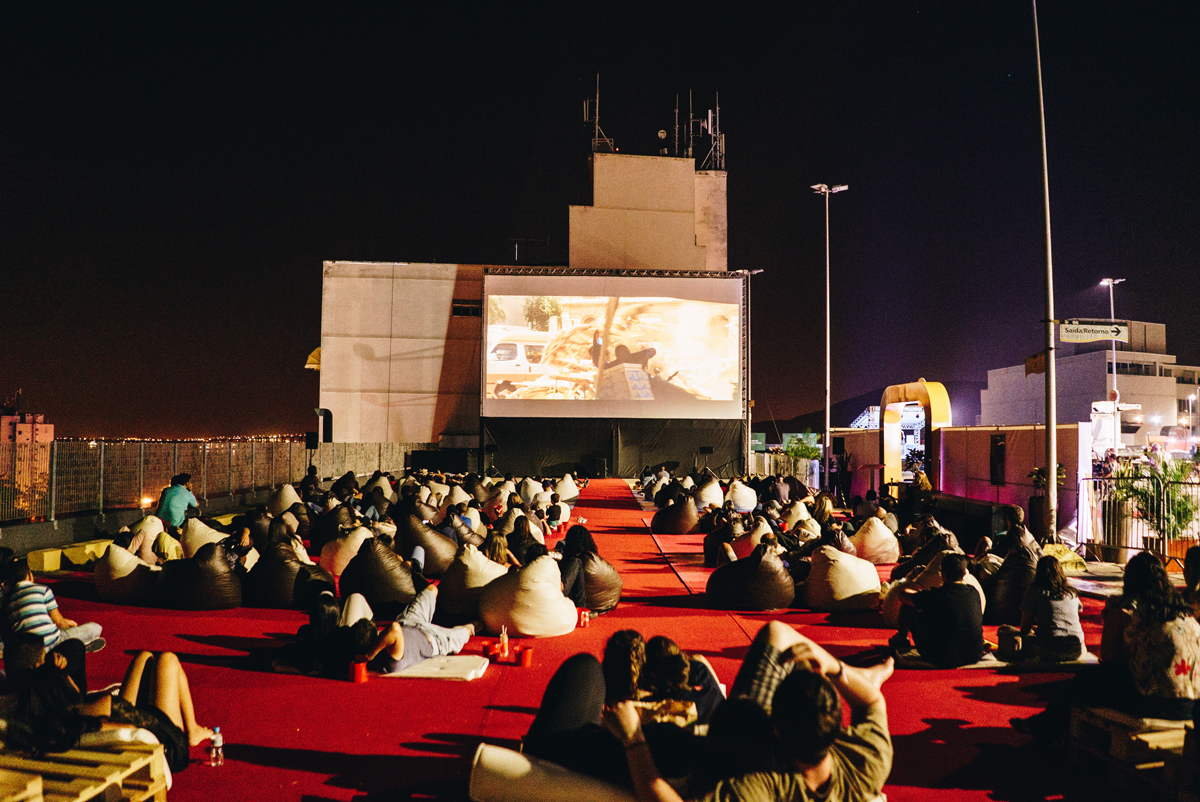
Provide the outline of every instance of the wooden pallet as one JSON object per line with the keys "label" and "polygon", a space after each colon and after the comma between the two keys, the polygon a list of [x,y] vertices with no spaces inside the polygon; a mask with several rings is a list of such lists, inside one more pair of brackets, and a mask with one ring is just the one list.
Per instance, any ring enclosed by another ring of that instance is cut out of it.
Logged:
{"label": "wooden pallet", "polygon": [[113,542],[110,538],[76,543],[61,547],[54,547],[32,551],[27,556],[29,566],[36,573],[44,573],[55,572],[63,569],[63,557],[68,561],[68,566],[84,567],[103,557],[108,547]]}
{"label": "wooden pallet", "polygon": [[1178,797],[1172,797],[1172,802],[1200,802],[1200,748],[1196,731],[1192,730],[1187,733],[1182,750],[1178,753],[1167,754],[1164,772],[1164,783],[1169,787],[1178,788]]}
{"label": "wooden pallet", "polygon": [[[8,753],[0,755],[0,769],[36,776],[41,780],[41,794],[34,796],[14,796],[11,800],[44,800],[48,802],[85,802],[89,800],[136,802],[166,802],[165,762],[162,746],[157,744],[123,743],[115,746],[77,749],[35,758]],[[9,797],[3,797],[1,802],[8,802]]]}
{"label": "wooden pallet", "polygon": [[42,779],[37,775],[0,769],[0,802],[40,802],[44,801]]}
{"label": "wooden pallet", "polygon": [[1170,757],[1182,753],[1185,737],[1191,727],[1191,722],[1139,718],[1106,708],[1077,708],[1072,711],[1068,756],[1072,763],[1088,766],[1106,778],[1109,787],[1119,794],[1133,794],[1139,799],[1171,799],[1176,787],[1169,782],[1169,773],[1164,770]]}

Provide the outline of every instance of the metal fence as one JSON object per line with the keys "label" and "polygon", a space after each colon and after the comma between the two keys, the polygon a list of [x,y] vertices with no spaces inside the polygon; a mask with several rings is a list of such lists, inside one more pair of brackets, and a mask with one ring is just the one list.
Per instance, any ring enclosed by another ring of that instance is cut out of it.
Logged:
{"label": "metal fence", "polygon": [[430,444],[390,443],[322,443],[315,452],[307,451],[303,442],[243,441],[112,442],[106,441],[56,441],[52,443],[0,444],[0,523],[53,519],[71,514],[153,506],[173,475],[186,472],[193,476],[193,489],[198,498],[207,499],[241,494],[298,481],[305,475],[311,457],[320,477],[337,477],[350,470],[361,476],[379,470],[402,472],[410,452],[436,448]]}
{"label": "metal fence", "polygon": [[1102,559],[1124,562],[1137,551],[1148,550],[1165,559],[1181,559],[1189,547],[1200,543],[1200,482],[1165,482],[1153,476],[1130,477],[1086,478],[1080,481],[1078,530],[1079,542],[1086,544],[1091,552]]}

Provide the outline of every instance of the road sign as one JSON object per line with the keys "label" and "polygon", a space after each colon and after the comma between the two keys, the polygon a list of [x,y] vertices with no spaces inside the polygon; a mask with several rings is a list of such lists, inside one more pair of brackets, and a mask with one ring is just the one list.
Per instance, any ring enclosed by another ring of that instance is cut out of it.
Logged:
{"label": "road sign", "polygon": [[1086,320],[1069,320],[1061,323],[1059,327],[1059,337],[1062,342],[1077,343],[1084,343],[1105,340],[1113,340],[1129,343],[1129,324],[1124,321]]}

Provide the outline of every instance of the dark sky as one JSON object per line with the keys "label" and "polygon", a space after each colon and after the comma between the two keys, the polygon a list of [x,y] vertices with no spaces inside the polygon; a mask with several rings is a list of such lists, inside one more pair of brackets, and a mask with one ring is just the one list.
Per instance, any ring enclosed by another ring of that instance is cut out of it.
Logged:
{"label": "dark sky", "polygon": [[[811,183],[848,183],[851,190],[832,199],[834,400],[914,378],[983,381],[988,368],[1018,363],[1041,347],[1043,240],[1035,61],[1030,6],[1020,2],[839,2],[782,4],[448,4],[272,4],[4,4],[0,16],[0,396],[23,387],[25,410],[47,412],[61,435],[197,436],[297,432],[312,427],[319,380],[301,365],[320,337],[321,262],[325,259],[510,263],[513,237],[551,238],[546,260],[567,260],[567,205],[587,199],[587,135],[581,107],[601,73],[602,125],[624,153],[653,154],[659,128],[671,128],[676,93],[694,89],[701,110],[719,90],[728,152],[730,268],[765,270],[753,280],[754,392],[757,418],[794,416],[823,404],[823,206]],[[1200,296],[1200,3],[1043,2],[1041,19],[1058,317],[1108,315],[1101,276],[1126,277],[1117,291],[1117,316],[1168,323],[1168,351],[1200,364],[1197,300]]]}

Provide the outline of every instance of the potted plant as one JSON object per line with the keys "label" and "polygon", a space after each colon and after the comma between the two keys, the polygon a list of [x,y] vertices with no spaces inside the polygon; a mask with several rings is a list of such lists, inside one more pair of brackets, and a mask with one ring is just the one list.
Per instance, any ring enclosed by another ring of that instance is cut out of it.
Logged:
{"label": "potted plant", "polygon": [[1194,494],[1188,492],[1187,486],[1193,470],[1192,461],[1164,458],[1147,463],[1137,481],[1129,482],[1126,494],[1136,508],[1137,514],[1156,535],[1162,538],[1161,553],[1165,555],[1170,551],[1173,543],[1179,541],[1194,521],[1200,504]]}
{"label": "potted plant", "polygon": [[[1031,481],[1035,494],[1029,498],[1029,523],[1034,535],[1040,543],[1057,542],[1057,533],[1049,532],[1047,523],[1048,513],[1048,502],[1046,497],[1047,487],[1047,474],[1045,466],[1035,468],[1028,472],[1027,476]],[[1064,483],[1066,477],[1065,466],[1061,463],[1057,463],[1056,480],[1056,485],[1061,487]]]}

